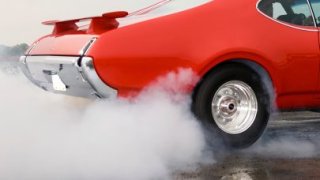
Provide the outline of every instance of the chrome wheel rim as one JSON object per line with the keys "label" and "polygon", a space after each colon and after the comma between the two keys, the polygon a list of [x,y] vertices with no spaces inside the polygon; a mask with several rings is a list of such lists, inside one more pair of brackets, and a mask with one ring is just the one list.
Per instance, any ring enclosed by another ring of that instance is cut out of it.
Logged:
{"label": "chrome wheel rim", "polygon": [[249,129],[254,122],[257,114],[258,108],[258,104],[256,96],[254,92],[251,87],[247,84],[241,81],[229,81],[221,86],[216,92],[213,98],[212,103],[212,114],[216,124],[222,130],[227,133],[232,134],[239,134],[244,132]]}

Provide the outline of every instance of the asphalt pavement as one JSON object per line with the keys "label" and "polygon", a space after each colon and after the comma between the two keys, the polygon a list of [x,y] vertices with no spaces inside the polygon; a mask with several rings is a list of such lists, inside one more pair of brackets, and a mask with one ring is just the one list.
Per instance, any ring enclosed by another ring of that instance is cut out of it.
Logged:
{"label": "asphalt pavement", "polygon": [[264,135],[256,144],[249,148],[241,151],[227,150],[220,150],[218,145],[213,151],[215,161],[205,165],[200,165],[196,170],[176,173],[173,179],[182,180],[215,180],[278,180],[305,180],[320,179],[320,113],[304,111],[305,112],[292,112],[280,113],[273,116]]}

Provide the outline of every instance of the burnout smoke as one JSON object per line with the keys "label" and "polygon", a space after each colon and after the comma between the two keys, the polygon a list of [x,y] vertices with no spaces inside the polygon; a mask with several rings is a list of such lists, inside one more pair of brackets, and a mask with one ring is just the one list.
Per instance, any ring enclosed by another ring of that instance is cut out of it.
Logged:
{"label": "burnout smoke", "polygon": [[94,102],[73,98],[69,98],[44,92],[28,83],[26,79],[20,76],[14,76],[1,73],[0,80],[2,87],[0,96],[1,100],[0,107],[0,179],[155,179],[168,179],[173,170],[181,170],[197,164],[208,158],[205,152],[206,144],[200,126],[189,111],[189,101],[187,97],[172,98],[179,89],[171,89],[172,85],[180,84],[179,88],[193,84],[197,77],[189,70],[181,70],[176,73],[172,73],[156,82],[152,87],[147,89],[133,101],[117,100],[98,101]]}
{"label": "burnout smoke", "polygon": [[249,152],[262,157],[283,158],[311,158],[316,156],[319,155],[318,150],[320,147],[319,141],[315,140],[302,140],[294,136],[282,136],[284,137],[279,136],[274,139],[270,140],[270,139],[265,142],[260,142],[255,145],[245,152]]}

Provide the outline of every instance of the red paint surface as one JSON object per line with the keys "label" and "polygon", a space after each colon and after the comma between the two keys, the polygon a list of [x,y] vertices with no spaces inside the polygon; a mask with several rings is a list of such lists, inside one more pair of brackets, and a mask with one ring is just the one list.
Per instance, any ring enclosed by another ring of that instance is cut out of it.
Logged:
{"label": "red paint surface", "polygon": [[[205,75],[207,72],[221,63],[236,59],[244,59],[261,65],[270,75],[277,94],[277,103],[280,109],[285,108],[295,108],[320,106],[319,71],[320,64],[319,35],[318,29],[311,27],[305,30],[289,27],[269,19],[257,11],[256,6],[257,0],[245,0],[237,1],[215,0],[215,1],[193,9],[167,16],[131,25],[108,31],[98,36],[98,39],[87,54],[93,58],[98,73],[105,83],[119,90],[120,94],[126,94],[131,91],[141,89],[156,78],[180,67],[190,67],[201,76]],[[76,55],[84,43],[92,37],[92,35],[76,34],[77,32],[57,37],[52,35],[41,40],[31,54],[70,55]]]}

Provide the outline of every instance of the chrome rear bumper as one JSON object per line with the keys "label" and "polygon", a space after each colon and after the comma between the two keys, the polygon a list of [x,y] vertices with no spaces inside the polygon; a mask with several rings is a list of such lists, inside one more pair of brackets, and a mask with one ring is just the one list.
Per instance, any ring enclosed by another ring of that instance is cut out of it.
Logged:
{"label": "chrome rear bumper", "polygon": [[109,98],[117,96],[117,91],[114,89],[106,85],[99,77],[95,70],[93,63],[93,59],[89,57],[80,57],[58,56],[22,56],[20,59],[20,65],[23,72],[29,80],[30,80],[36,85],[44,90],[56,93],[88,98],[92,98],[96,97],[103,98]]}

